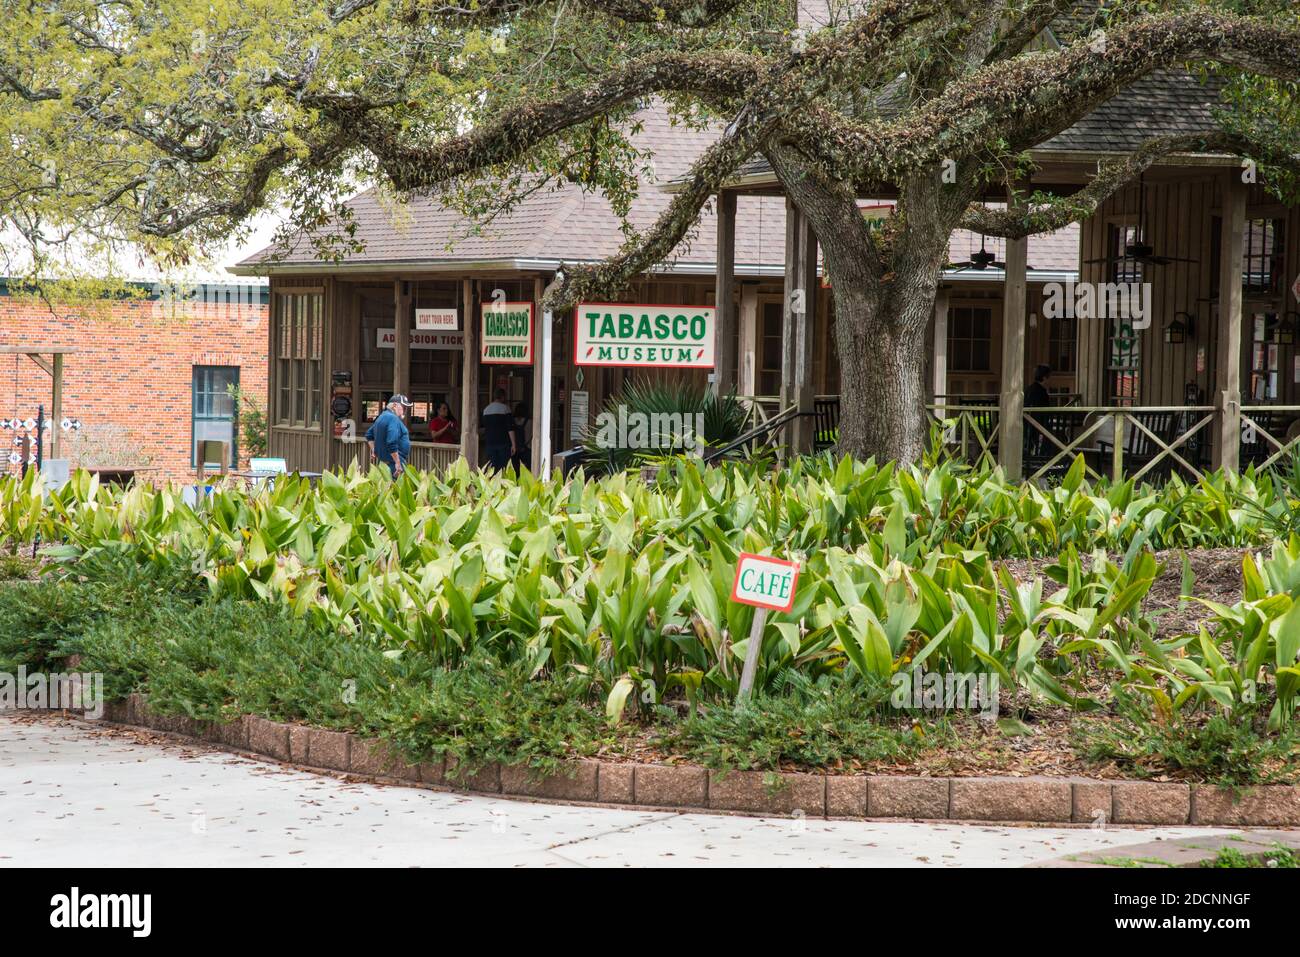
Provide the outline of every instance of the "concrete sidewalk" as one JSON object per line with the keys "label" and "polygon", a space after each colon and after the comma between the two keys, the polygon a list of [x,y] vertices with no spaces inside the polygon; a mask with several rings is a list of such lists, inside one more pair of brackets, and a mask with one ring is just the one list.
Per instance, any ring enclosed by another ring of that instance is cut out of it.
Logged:
{"label": "concrete sidewalk", "polygon": [[186,746],[152,734],[99,727],[56,717],[0,714],[0,865],[233,866],[700,866],[1026,866],[1108,849],[1120,857],[1124,848],[1162,840],[1231,833],[1202,828],[1022,828],[1002,826],[752,818],[545,805],[392,786],[353,784],[228,754]]}

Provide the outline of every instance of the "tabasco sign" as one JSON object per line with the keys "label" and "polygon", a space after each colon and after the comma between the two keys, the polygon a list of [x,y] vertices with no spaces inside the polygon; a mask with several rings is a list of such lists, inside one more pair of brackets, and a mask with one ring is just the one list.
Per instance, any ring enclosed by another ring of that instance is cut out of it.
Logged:
{"label": "tabasco sign", "polygon": [[510,302],[498,301],[482,305],[481,361],[485,364],[512,364],[531,365],[533,361],[534,319],[534,305],[528,302]]}
{"label": "tabasco sign", "polygon": [[575,364],[602,366],[649,366],[687,368],[712,368],[714,364],[714,335],[716,324],[716,309],[700,306],[602,303],[580,303],[575,312]]}
{"label": "tabasco sign", "polygon": [[797,563],[743,552],[739,558],[731,597],[733,601],[771,610],[786,612],[793,607],[799,571]]}

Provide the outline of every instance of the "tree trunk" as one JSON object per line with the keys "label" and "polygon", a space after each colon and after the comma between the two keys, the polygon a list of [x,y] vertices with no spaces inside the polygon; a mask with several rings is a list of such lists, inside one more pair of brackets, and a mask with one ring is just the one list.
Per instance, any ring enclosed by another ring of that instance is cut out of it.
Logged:
{"label": "tree trunk", "polygon": [[926,327],[933,312],[934,294],[921,292],[899,304],[894,296],[878,302],[868,289],[832,278],[841,379],[839,453],[908,465],[921,458],[929,442],[924,386]]}
{"label": "tree trunk", "polygon": [[906,230],[890,232],[890,225],[874,227],[866,222],[850,187],[809,163],[791,144],[771,143],[766,153],[791,198],[810,221],[819,240],[834,299],[841,380],[840,432],[836,450],[843,454],[908,465],[920,459],[929,444],[929,423],[924,406],[925,343],[953,224],[968,201],[966,190],[943,192],[924,180],[904,185],[902,201],[910,207],[895,218],[906,221]]}

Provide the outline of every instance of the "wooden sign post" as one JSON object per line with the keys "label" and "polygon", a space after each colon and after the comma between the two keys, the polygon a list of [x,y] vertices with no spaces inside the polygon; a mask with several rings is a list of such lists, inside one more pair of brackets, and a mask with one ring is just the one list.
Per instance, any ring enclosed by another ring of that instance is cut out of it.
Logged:
{"label": "wooden sign post", "polygon": [[751,629],[737,697],[737,704],[743,703],[751,694],[768,610],[788,611],[793,607],[799,569],[797,563],[743,552],[739,557],[731,596],[733,601],[757,607]]}

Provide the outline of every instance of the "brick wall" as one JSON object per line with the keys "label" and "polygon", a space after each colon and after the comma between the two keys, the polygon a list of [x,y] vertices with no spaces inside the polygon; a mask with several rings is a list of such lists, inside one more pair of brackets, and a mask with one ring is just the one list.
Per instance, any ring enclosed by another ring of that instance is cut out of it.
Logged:
{"label": "brick wall", "polygon": [[[145,464],[158,469],[144,474],[156,481],[183,481],[194,473],[191,466],[193,367],[202,365],[239,367],[241,387],[265,407],[267,388],[267,307],[252,296],[252,304],[165,303],[159,300],[137,300],[64,308],[0,294],[0,346],[21,346],[38,343],[73,346],[78,350],[64,358],[63,416],[80,420],[81,430],[68,434],[63,454],[76,466],[82,460],[121,458],[120,464]],[[0,355],[0,420],[35,418],[38,405],[44,403],[48,417],[51,399],[51,378],[26,356]],[[18,471],[8,460],[15,432],[0,428],[0,470]]]}

